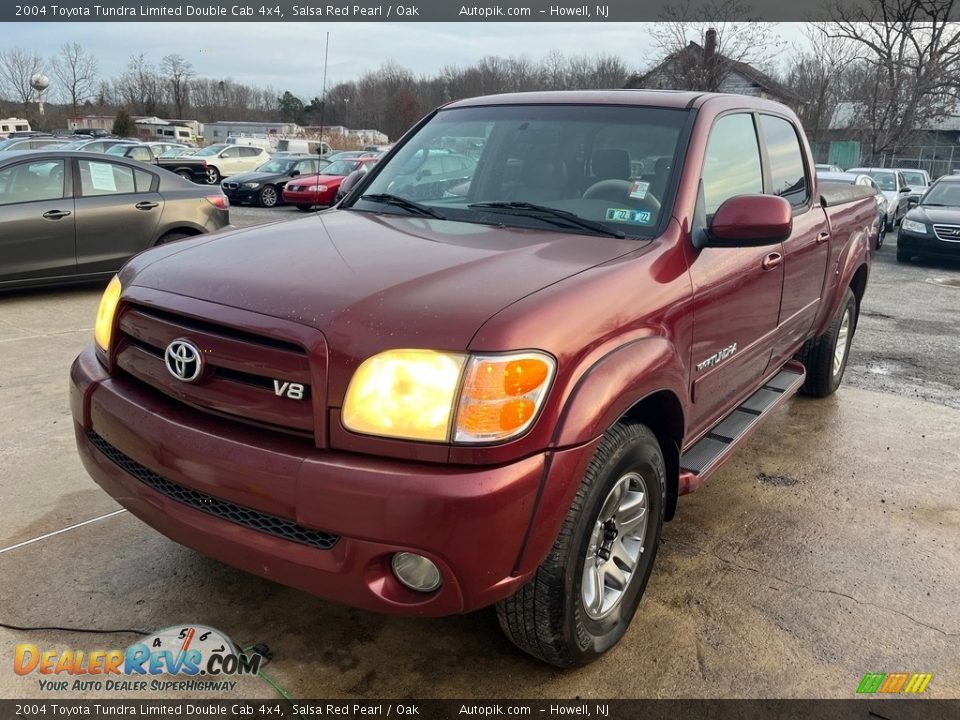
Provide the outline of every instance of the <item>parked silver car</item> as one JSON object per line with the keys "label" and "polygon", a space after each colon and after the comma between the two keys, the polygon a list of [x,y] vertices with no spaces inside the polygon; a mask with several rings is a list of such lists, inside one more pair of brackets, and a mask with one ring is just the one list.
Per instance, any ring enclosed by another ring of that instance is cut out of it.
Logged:
{"label": "parked silver car", "polygon": [[909,208],[908,200],[910,193],[910,187],[901,171],[897,169],[885,168],[861,168],[848,168],[848,173],[869,175],[879,186],[888,201],[887,217],[885,226],[885,230],[890,231],[899,223],[906,214]]}
{"label": "parked silver car", "polygon": [[915,168],[897,168],[902,173],[910,188],[910,193],[908,199],[914,204],[918,204],[920,199],[933,183],[929,174],[926,170]]}
{"label": "parked silver car", "polygon": [[170,172],[127,159],[93,153],[37,150],[0,154],[0,290],[31,285],[57,284],[111,277],[132,255],[155,245],[224,228],[229,224],[228,200],[219,191],[190,182]]}
{"label": "parked silver car", "polygon": [[818,169],[816,173],[819,183],[826,183],[850,184],[870,187],[874,191],[877,204],[879,231],[876,246],[879,250],[882,245],[885,236],[889,204],[886,196],[877,183],[869,175],[851,172],[832,172],[822,171]]}

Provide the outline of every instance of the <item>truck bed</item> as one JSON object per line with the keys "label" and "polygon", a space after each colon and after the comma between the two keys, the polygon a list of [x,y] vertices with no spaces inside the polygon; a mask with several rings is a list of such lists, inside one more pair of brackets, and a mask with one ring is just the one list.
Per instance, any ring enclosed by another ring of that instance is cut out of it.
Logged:
{"label": "truck bed", "polygon": [[868,186],[839,182],[821,181],[819,185],[821,204],[825,207],[835,207],[868,198],[874,198],[875,194],[874,190]]}

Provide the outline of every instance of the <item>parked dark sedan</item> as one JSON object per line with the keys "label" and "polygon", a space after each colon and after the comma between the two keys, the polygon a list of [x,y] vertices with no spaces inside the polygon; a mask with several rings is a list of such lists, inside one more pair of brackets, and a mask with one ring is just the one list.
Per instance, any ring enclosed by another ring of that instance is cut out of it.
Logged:
{"label": "parked dark sedan", "polygon": [[908,211],[902,222],[898,233],[896,258],[898,262],[908,262],[915,256],[945,256],[960,259],[960,176],[945,176],[938,179],[923,196],[917,205]]}
{"label": "parked dark sedan", "polygon": [[184,180],[173,173],[122,158],[87,152],[42,151],[14,152],[0,154],[0,289],[34,285],[65,283],[109,277],[131,256],[154,245],[221,229],[229,224],[228,200],[220,193]]}
{"label": "parked dark sedan", "polygon": [[319,160],[316,155],[298,154],[290,154],[276,157],[261,165],[254,171],[230,177],[221,183],[222,189],[232,203],[237,204],[243,203],[256,204],[262,207],[273,207],[282,202],[282,191],[287,182],[295,177],[318,174],[319,170],[329,164],[326,160]]}

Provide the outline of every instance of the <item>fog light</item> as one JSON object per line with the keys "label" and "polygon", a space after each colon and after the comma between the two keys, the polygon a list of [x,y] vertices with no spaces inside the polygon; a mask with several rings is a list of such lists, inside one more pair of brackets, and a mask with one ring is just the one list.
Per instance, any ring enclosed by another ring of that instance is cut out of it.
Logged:
{"label": "fog light", "polygon": [[391,563],[395,575],[402,584],[411,589],[420,592],[431,592],[440,587],[442,581],[440,571],[432,561],[422,556],[413,553],[401,552],[394,555]]}

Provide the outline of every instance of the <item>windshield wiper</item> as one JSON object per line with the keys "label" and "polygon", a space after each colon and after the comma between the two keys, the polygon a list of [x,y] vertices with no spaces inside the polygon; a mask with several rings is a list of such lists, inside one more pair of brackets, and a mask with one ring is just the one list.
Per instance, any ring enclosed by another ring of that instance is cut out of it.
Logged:
{"label": "windshield wiper", "polygon": [[491,202],[470,203],[467,207],[473,209],[484,209],[507,212],[518,215],[534,216],[541,215],[548,216],[540,219],[559,225],[563,223],[553,222],[552,217],[568,224],[602,234],[618,238],[625,238],[626,234],[622,231],[609,228],[601,223],[592,221],[581,217],[571,212],[547,206],[518,201],[509,202],[503,201],[495,201]]}
{"label": "windshield wiper", "polygon": [[417,214],[429,216],[437,219],[446,220],[446,216],[431,207],[416,202],[396,195],[384,193],[362,195],[359,199],[391,205],[404,208]]}

